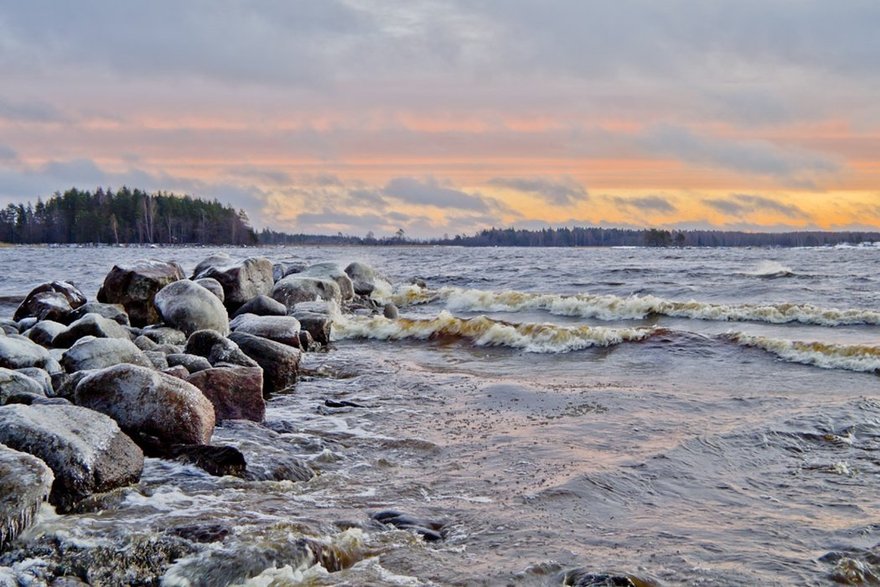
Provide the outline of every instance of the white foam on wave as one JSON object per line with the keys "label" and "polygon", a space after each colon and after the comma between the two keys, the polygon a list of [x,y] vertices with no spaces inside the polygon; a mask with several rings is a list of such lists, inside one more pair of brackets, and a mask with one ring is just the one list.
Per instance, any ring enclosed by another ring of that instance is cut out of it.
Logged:
{"label": "white foam on wave", "polygon": [[730,333],[725,337],[743,346],[762,349],[790,362],[812,365],[827,369],[840,369],[861,372],[875,372],[880,373],[880,347],[867,345],[851,345],[810,342],[794,341],[749,335],[741,333]]}
{"label": "white foam on wave", "polygon": [[794,271],[790,268],[776,261],[768,260],[763,260],[753,269],[742,274],[750,276],[770,278],[777,277],[785,277],[795,275]]}
{"label": "white foam on wave", "polygon": [[532,293],[509,290],[495,291],[454,287],[445,287],[438,290],[410,289],[395,298],[395,303],[402,306],[443,300],[450,311],[485,312],[518,312],[526,310],[541,310],[556,315],[598,319],[607,321],[643,319],[653,314],[681,318],[715,321],[745,321],[777,324],[798,323],[825,326],[856,325],[880,325],[880,312],[874,310],[823,308],[808,304],[783,303],[777,304],[717,304],[695,301],[674,301],[650,295],[624,297],[613,295],[575,294],[567,295]]}
{"label": "white foam on wave", "polygon": [[650,337],[657,330],[645,328],[612,328],[529,323],[517,324],[500,321],[483,316],[468,318],[459,318],[444,310],[433,318],[419,319],[402,318],[394,320],[379,316],[336,316],[333,325],[333,340],[353,339],[402,340],[406,339],[423,340],[445,337],[468,339],[478,346],[503,346],[538,353],[562,353],[597,346],[609,346],[631,341],[639,341]]}

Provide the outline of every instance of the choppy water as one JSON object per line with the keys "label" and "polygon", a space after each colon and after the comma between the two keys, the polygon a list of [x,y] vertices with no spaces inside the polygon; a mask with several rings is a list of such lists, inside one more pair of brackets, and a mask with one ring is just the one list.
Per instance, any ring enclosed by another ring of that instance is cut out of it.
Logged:
{"label": "choppy water", "polygon": [[[630,249],[285,248],[227,251],[238,258],[260,253],[275,260],[364,261],[383,271],[395,286],[379,294],[401,305],[401,319],[339,317],[332,351],[307,355],[307,375],[292,394],[272,399],[266,417],[273,432],[253,431],[255,442],[271,443],[308,460],[321,475],[306,483],[253,482],[213,477],[186,466],[150,459],[140,486],[124,491],[112,509],[60,517],[46,513],[31,538],[47,533],[79,545],[130,544],[184,525],[218,523],[231,529],[224,542],[201,546],[172,566],[164,578],[166,585],[245,583],[253,584],[558,585],[565,569],[625,573],[659,585],[818,585],[880,576],[880,248],[680,250]],[[113,262],[149,256],[178,261],[189,271],[213,249],[15,249],[0,249],[0,296],[11,302],[45,279],[64,278],[78,282],[91,297]],[[433,544],[369,522],[369,513],[391,508],[447,524],[446,540]],[[342,558],[311,569],[296,541],[304,536],[321,542]],[[324,399],[355,401],[364,408],[326,408]],[[407,285],[412,278],[424,279],[426,288]]]}

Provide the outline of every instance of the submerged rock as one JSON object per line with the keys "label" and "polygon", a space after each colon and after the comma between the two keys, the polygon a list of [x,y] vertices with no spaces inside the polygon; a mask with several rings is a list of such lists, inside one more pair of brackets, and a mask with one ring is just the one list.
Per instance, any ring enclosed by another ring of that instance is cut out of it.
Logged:
{"label": "submerged rock", "polygon": [[79,340],[63,354],[61,362],[66,371],[71,372],[93,369],[101,369],[122,363],[137,365],[143,367],[152,367],[153,365],[149,358],[134,343],[127,339],[85,337]]}
{"label": "submerged rock", "polygon": [[90,374],[80,380],[75,389],[74,402],[112,417],[122,429],[135,435],[141,434],[154,437],[167,444],[206,444],[210,441],[215,422],[213,405],[198,388],[178,378],[149,369],[132,365],[117,365]]}
{"label": "submerged rock", "polygon": [[295,347],[300,347],[299,334],[301,327],[300,322],[292,316],[259,316],[252,314],[243,314],[230,321],[230,328],[235,332],[241,332],[264,338],[287,345]]}
{"label": "submerged rock", "polygon": [[272,262],[263,257],[248,258],[240,262],[235,262],[230,257],[223,258],[218,256],[202,262],[197,268],[198,273],[194,273],[194,278],[212,278],[219,282],[223,289],[226,306],[233,310],[257,296],[271,294],[274,284]]}
{"label": "submerged rock", "polygon": [[218,298],[205,288],[192,281],[186,280],[180,280],[166,286],[155,295],[155,304],[163,320],[188,335],[196,331],[208,329],[216,331],[224,335],[229,333],[228,315],[225,308]]}
{"label": "submerged rock", "polygon": [[236,343],[245,354],[258,363],[263,370],[263,394],[271,394],[285,389],[294,385],[298,375],[301,353],[298,349],[270,340],[241,332],[233,332],[229,339]]}
{"label": "submerged rock", "polygon": [[27,317],[33,317],[39,320],[53,320],[61,323],[65,315],[72,310],[86,303],[86,297],[74,284],[64,281],[52,281],[54,282],[41,284],[32,290],[16,310],[13,319],[19,321]]}
{"label": "submerged rock", "polygon": [[159,315],[153,303],[156,293],[168,284],[186,278],[183,270],[177,263],[152,260],[142,260],[127,264],[115,265],[107,275],[97,297],[99,302],[121,304],[130,318],[132,325],[140,327],[158,322]]}
{"label": "submerged rock", "polygon": [[4,550],[21,532],[30,526],[42,502],[48,498],[54,478],[52,471],[43,461],[29,454],[17,451],[0,444],[0,551]]}
{"label": "submerged rock", "polygon": [[221,367],[202,370],[187,377],[187,381],[201,390],[214,406],[216,422],[232,419],[244,419],[262,423],[265,416],[265,401],[263,397],[263,369],[255,367]]}
{"label": "submerged rock", "polygon": [[604,573],[596,573],[581,569],[573,569],[562,574],[561,579],[561,585],[573,587],[649,587],[649,584],[634,577],[627,575],[616,575]]}
{"label": "submerged rock", "polygon": [[28,453],[43,460],[53,471],[55,479],[49,497],[50,503],[64,509],[86,496],[136,482],[140,477],[143,466],[143,454],[130,438],[124,434],[111,418],[83,407],[60,405],[8,405],[0,408],[0,442],[13,449]]}
{"label": "submerged rock", "polygon": [[394,510],[385,510],[373,514],[371,518],[381,523],[391,525],[397,528],[409,530],[413,531],[427,541],[441,541],[444,537],[443,529],[446,523],[430,521],[413,517]]}
{"label": "submerged rock", "polygon": [[237,448],[244,455],[247,465],[246,478],[255,481],[307,481],[314,477],[315,473],[305,462],[295,456],[299,449],[296,445],[287,441],[282,435],[254,422],[243,420],[227,420],[216,428],[214,441]]}

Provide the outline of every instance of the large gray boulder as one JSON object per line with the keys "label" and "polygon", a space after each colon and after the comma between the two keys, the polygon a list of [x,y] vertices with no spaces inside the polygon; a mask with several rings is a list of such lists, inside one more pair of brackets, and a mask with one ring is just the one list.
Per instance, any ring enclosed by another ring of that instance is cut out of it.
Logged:
{"label": "large gray boulder", "polygon": [[296,383],[301,355],[300,350],[271,340],[241,332],[233,332],[229,338],[249,357],[258,363],[263,370],[263,390],[266,395],[288,389]]}
{"label": "large gray boulder", "polygon": [[61,364],[68,373],[92,369],[101,369],[122,363],[148,367],[152,367],[152,362],[134,343],[126,339],[84,337],[79,340],[63,354]]}
{"label": "large gray boulder", "polygon": [[10,369],[0,367],[0,404],[5,404],[11,396],[19,394],[45,395],[45,391],[42,385],[35,380],[26,375]]}
{"label": "large gray boulder", "polygon": [[257,367],[235,367],[212,368],[199,371],[187,377],[187,381],[201,390],[214,406],[216,421],[235,419],[243,419],[262,422],[265,416],[265,401],[263,397],[263,370]]}
{"label": "large gray boulder", "polygon": [[301,328],[300,323],[296,318],[289,316],[259,316],[252,314],[243,314],[233,319],[230,323],[230,328],[235,332],[241,332],[258,336],[284,344],[300,348],[299,333]]}
{"label": "large gray boulder", "polygon": [[34,342],[44,347],[49,348],[53,346],[53,342],[56,336],[67,330],[67,326],[61,323],[50,320],[44,320],[37,323],[22,334]]}
{"label": "large gray boulder", "polygon": [[91,494],[103,492],[138,481],[143,467],[143,453],[110,417],[82,407],[66,405],[8,405],[0,408],[0,442],[13,449],[31,454],[45,462],[53,471],[55,478],[48,500],[62,510]]}
{"label": "large gray boulder", "polygon": [[31,526],[39,507],[48,497],[54,478],[51,469],[41,460],[26,453],[17,451],[0,444],[0,551],[4,550],[21,532]]}
{"label": "large gray boulder", "polygon": [[154,260],[141,260],[131,263],[114,266],[105,278],[104,282],[97,295],[98,301],[106,303],[122,304],[133,326],[140,327],[158,322],[159,315],[154,305],[154,297],[162,288],[171,283],[186,278],[183,270],[177,263]]}
{"label": "large gray boulder", "polygon": [[19,321],[30,316],[42,321],[47,319],[61,322],[66,314],[72,310],[86,303],[86,297],[75,285],[64,281],[52,281],[54,282],[41,284],[32,290],[16,310],[13,319]]}
{"label": "large gray boulder", "polygon": [[285,305],[266,295],[261,295],[254,298],[243,305],[233,314],[233,318],[243,314],[254,314],[260,316],[283,316],[287,314],[287,309]]}
{"label": "large gray boulder", "polygon": [[212,262],[206,264],[207,260],[202,262],[197,268],[198,273],[194,273],[194,278],[212,278],[218,281],[222,286],[226,305],[233,310],[257,296],[271,294],[274,284],[272,262],[263,257],[248,258],[240,262],[234,261],[230,258],[223,259],[217,255]]}
{"label": "large gray boulder", "polygon": [[196,331],[207,329],[214,330],[224,335],[229,333],[228,315],[222,302],[213,294],[205,288],[190,280],[181,280],[168,285],[158,292],[155,297],[155,304],[163,321],[189,335]]}
{"label": "large gray boulder", "polygon": [[352,280],[349,276],[337,263],[328,262],[311,265],[297,275],[299,276],[314,277],[333,280],[338,286],[340,290],[342,300],[351,300],[354,296],[354,289]]}
{"label": "large gray boulder", "polygon": [[53,362],[51,355],[46,349],[27,338],[19,335],[0,336],[0,367],[15,369],[26,367],[34,367],[45,368]]}
{"label": "large gray boulder", "polygon": [[144,435],[169,444],[207,444],[210,440],[215,423],[214,407],[198,388],[178,378],[146,368],[130,365],[118,365],[89,374],[80,380],[75,389],[74,403],[111,416],[124,430],[135,436]]}
{"label": "large gray boulder", "polygon": [[247,367],[255,367],[259,366],[256,361],[247,356],[233,341],[212,330],[204,330],[193,333],[187,341],[184,353],[205,357],[212,366],[224,364],[237,365]]}
{"label": "large gray boulder", "polygon": [[338,304],[342,301],[341,291],[336,281],[323,277],[305,276],[301,274],[295,274],[284,278],[277,282],[272,292],[272,298],[279,302],[283,303],[289,312],[299,303],[320,300],[332,301]]}
{"label": "large gray boulder", "polygon": [[348,275],[352,282],[355,294],[368,296],[374,291],[377,277],[375,270],[371,267],[363,263],[357,262],[352,262],[346,267],[344,271]]}
{"label": "large gray boulder", "polygon": [[95,313],[88,313],[70,324],[65,331],[58,334],[53,340],[52,345],[56,347],[67,348],[71,346],[78,340],[87,336],[93,336],[97,338],[113,338],[131,340],[128,330],[117,322]]}
{"label": "large gray boulder", "polygon": [[196,283],[208,290],[218,298],[221,302],[225,302],[225,294],[222,286],[216,279],[210,278],[199,278],[192,280]]}

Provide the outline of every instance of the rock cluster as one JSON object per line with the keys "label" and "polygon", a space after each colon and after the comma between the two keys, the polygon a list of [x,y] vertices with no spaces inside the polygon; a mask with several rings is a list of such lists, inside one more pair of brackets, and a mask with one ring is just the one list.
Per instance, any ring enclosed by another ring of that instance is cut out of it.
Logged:
{"label": "rock cluster", "polygon": [[[303,353],[329,344],[334,313],[349,308],[381,314],[383,307],[370,298],[377,276],[369,266],[354,262],[344,269],[333,263],[275,265],[263,256],[237,261],[226,255],[214,255],[199,263],[189,280],[176,262],[145,260],[114,266],[105,278],[95,301],[91,301],[74,285],[63,280],[42,284],[29,293],[11,319],[0,321],[0,552],[28,527],[41,503],[46,500],[61,512],[72,510],[88,497],[139,482],[145,456],[181,460],[217,475],[233,475],[253,480],[309,480],[315,472],[279,445],[278,435],[264,426],[267,397],[294,390]],[[215,426],[223,422],[222,434],[215,437]]]}

